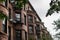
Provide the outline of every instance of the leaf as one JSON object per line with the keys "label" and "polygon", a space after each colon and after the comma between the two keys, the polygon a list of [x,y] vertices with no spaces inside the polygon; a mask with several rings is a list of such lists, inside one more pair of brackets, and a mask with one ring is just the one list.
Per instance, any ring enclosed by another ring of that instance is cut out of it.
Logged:
{"label": "leaf", "polygon": [[49,15],[51,15],[55,12],[50,12],[53,10],[58,13],[59,13],[60,9],[60,1],[56,0],[51,0],[50,5],[50,9],[48,9],[46,16],[47,17]]}
{"label": "leaf", "polygon": [[49,9],[46,15],[46,18],[49,14],[50,15],[54,13],[54,10]]}
{"label": "leaf", "polygon": [[18,8],[16,9],[21,9],[23,6],[24,5],[26,4],[28,0],[16,0],[17,2],[16,7]]}
{"label": "leaf", "polygon": [[2,13],[0,13],[0,19],[3,19],[8,17]]}

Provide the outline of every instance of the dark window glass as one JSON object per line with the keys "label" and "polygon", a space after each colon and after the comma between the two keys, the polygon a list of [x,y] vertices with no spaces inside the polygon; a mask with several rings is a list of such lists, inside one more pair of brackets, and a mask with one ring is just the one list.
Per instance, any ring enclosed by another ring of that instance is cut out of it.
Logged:
{"label": "dark window glass", "polygon": [[2,30],[3,32],[7,33],[7,19],[4,18],[2,25]]}
{"label": "dark window glass", "polygon": [[27,32],[25,32],[25,40],[27,40]]}
{"label": "dark window glass", "polygon": [[8,4],[8,0],[5,0],[5,2],[6,8]]}
{"label": "dark window glass", "polygon": [[26,26],[26,16],[24,14],[24,23]]}
{"label": "dark window glass", "polygon": [[21,30],[16,30],[16,40],[21,40]]}
{"label": "dark window glass", "polygon": [[33,33],[33,26],[31,25],[29,25],[29,33]]}
{"label": "dark window glass", "polygon": [[35,23],[36,21],[36,17],[34,17]]}
{"label": "dark window glass", "polygon": [[11,9],[9,7],[9,19],[11,19]]}
{"label": "dark window glass", "polygon": [[40,31],[40,26],[38,25],[36,25],[35,29],[36,27],[36,33],[39,33]]}
{"label": "dark window glass", "polygon": [[17,13],[15,15],[16,20],[15,18],[16,21],[21,21],[21,14]]}
{"label": "dark window glass", "polygon": [[11,40],[11,29],[12,28],[8,27],[8,40]]}
{"label": "dark window glass", "polygon": [[40,33],[38,33],[37,36],[37,40],[40,40]]}
{"label": "dark window glass", "polygon": [[30,15],[28,15],[28,22],[32,22],[31,23],[33,22],[33,17]]}

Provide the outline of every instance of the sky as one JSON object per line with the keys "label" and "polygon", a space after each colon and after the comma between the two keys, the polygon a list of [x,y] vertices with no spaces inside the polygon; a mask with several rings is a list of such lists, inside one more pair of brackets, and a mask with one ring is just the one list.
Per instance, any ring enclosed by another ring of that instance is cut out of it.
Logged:
{"label": "sky", "polygon": [[[30,0],[31,3],[34,8],[41,19],[43,23],[44,21],[45,28],[46,26],[48,31],[49,31],[52,36],[56,34],[56,32],[53,28],[56,26],[52,25],[53,21],[58,19],[60,16],[59,12],[58,15],[56,12],[50,16],[47,17],[45,16],[47,12],[50,7],[49,4],[51,1],[52,0]],[[56,38],[55,40],[57,40]]]}

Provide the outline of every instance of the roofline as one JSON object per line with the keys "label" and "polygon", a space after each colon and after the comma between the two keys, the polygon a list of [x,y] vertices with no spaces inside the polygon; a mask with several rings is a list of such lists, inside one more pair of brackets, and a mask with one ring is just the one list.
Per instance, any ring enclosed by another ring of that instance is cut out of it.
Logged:
{"label": "roofline", "polygon": [[30,2],[29,0],[28,2],[32,9],[35,13],[41,22],[41,19],[33,7]]}

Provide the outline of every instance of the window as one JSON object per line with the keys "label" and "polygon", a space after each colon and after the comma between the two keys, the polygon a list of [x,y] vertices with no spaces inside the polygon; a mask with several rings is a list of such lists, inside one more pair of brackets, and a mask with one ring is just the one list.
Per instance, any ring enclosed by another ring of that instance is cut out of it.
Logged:
{"label": "window", "polygon": [[29,25],[29,33],[33,33],[33,26],[31,25]]}
{"label": "window", "polygon": [[14,0],[9,0],[9,2],[14,3]]}
{"label": "window", "polygon": [[8,27],[8,40],[11,40],[11,29],[12,28]]}
{"label": "window", "polygon": [[34,17],[34,21],[36,22],[36,17]]}
{"label": "window", "polygon": [[6,33],[7,33],[7,19],[4,18],[3,22],[2,23],[2,31]]}
{"label": "window", "polygon": [[24,23],[26,26],[26,16],[24,14]]}
{"label": "window", "polygon": [[11,19],[11,9],[9,7],[9,19]]}
{"label": "window", "polygon": [[21,36],[22,38],[21,34],[21,30],[16,30],[16,40],[21,40]]}
{"label": "window", "polygon": [[37,40],[40,40],[40,34],[37,34]]}
{"label": "window", "polygon": [[33,17],[30,15],[28,15],[28,22],[32,22],[31,23],[33,22]]}
{"label": "window", "polygon": [[36,25],[35,29],[36,27],[36,33],[40,32],[40,26],[38,25]]}
{"label": "window", "polygon": [[8,0],[5,0],[5,4],[7,8],[8,5]]}
{"label": "window", "polygon": [[14,20],[18,21],[21,21],[21,14],[16,13],[15,15],[16,19]]}
{"label": "window", "polygon": [[25,32],[25,40],[27,40],[27,32]]}

